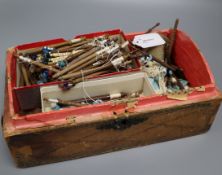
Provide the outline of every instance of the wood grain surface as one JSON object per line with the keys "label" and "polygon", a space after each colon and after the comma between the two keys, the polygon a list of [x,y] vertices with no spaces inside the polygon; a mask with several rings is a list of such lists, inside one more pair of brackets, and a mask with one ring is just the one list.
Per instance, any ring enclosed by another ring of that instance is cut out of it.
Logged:
{"label": "wood grain surface", "polygon": [[86,124],[80,126],[76,125],[54,129],[12,136],[6,138],[9,147],[18,167],[27,167],[56,162],[104,153],[124,149],[151,144],[175,139],[199,134],[205,132],[210,128],[220,104],[221,98],[218,97],[212,100],[189,104],[178,107],[173,107],[146,113],[142,113],[135,115],[132,114],[126,118],[121,116],[111,120],[103,122],[97,122]]}

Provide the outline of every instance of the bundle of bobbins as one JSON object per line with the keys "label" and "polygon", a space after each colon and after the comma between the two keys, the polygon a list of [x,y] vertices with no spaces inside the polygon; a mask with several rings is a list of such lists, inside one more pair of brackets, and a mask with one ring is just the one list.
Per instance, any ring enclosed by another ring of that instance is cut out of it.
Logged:
{"label": "bundle of bobbins", "polygon": [[68,89],[73,86],[77,83],[82,81],[81,78],[83,74],[86,80],[87,79],[97,76],[117,71],[126,70],[133,67],[133,60],[129,56],[128,42],[121,42],[119,38],[107,35],[102,36],[91,39],[84,38],[84,37],[68,41],[52,46],[46,46],[42,48],[32,50],[28,52],[16,52],[15,55],[19,61],[19,64],[23,80],[20,86],[45,83],[53,81],[61,81],[60,86],[64,89]]}
{"label": "bundle of bobbins", "polygon": [[[165,90],[161,93],[173,93],[178,91],[185,92],[189,90],[189,84],[183,74],[183,70],[178,67],[174,64],[174,59],[172,55],[172,52],[176,38],[176,34],[179,20],[177,19],[168,36],[153,30],[161,24],[157,23],[145,32],[145,33],[157,32],[165,41],[163,53],[164,59],[156,57],[155,54],[150,54],[150,48],[145,49],[133,44],[131,41],[127,41],[121,42],[119,38],[115,36],[105,35],[89,39],[83,37],[71,40],[61,43],[34,49],[27,52],[18,52],[14,55],[19,59],[21,74],[23,78],[23,85],[39,84],[54,81],[60,81],[59,85],[63,90],[67,90],[74,86],[78,83],[83,81],[83,76],[85,81],[86,80],[109,73],[128,69],[133,67],[135,58],[140,60],[142,69],[148,67],[150,68],[156,66],[165,68],[166,74],[162,76],[163,72],[159,72],[156,77],[151,77],[158,81],[158,86]],[[149,77],[150,70],[148,74]]]}
{"label": "bundle of bobbins", "polygon": [[60,110],[64,108],[71,107],[76,106],[74,107],[79,107],[91,104],[99,104],[110,101],[114,102],[131,99],[134,99],[142,95],[142,91],[134,91],[136,92],[128,93],[122,92],[118,93],[104,94],[105,95],[95,96],[90,96],[83,98],[72,100],[64,100],[57,98],[44,98],[43,100],[46,102],[50,103],[50,107],[46,107],[45,109],[46,111],[55,110]]}
{"label": "bundle of bobbins", "polygon": [[[156,68],[160,69],[165,68],[165,73],[163,76],[161,71],[157,72],[158,73],[149,71],[148,73],[148,77],[152,77],[152,74],[156,74],[155,80],[164,79],[161,81],[163,82],[158,84],[160,90],[163,85],[162,89],[166,89],[161,93],[164,94],[178,95],[179,94],[188,95],[191,90],[189,86],[189,82],[186,79],[181,68],[177,67],[174,63],[174,59],[172,53],[174,46],[176,38],[177,28],[179,23],[179,19],[176,19],[173,28],[169,30],[169,36],[157,32],[163,39],[166,43],[164,45],[163,52],[164,58],[162,59],[155,57],[156,56],[150,54],[149,51],[150,48],[146,49],[140,47],[130,42],[130,45],[133,49],[133,57],[135,57],[139,58],[141,63],[144,71],[145,70],[147,66],[150,70],[156,70],[151,68]],[[146,32],[144,33],[149,33],[153,31],[153,29],[154,29],[160,25],[160,23],[157,23]]]}

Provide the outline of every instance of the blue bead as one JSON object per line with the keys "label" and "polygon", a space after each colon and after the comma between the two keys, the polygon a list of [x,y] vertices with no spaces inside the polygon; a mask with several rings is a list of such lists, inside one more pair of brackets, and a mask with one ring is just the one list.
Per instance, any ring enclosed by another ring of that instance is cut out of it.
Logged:
{"label": "blue bead", "polygon": [[151,61],[153,58],[151,54],[148,56],[146,56],[146,60],[149,61]]}
{"label": "blue bead", "polygon": [[188,85],[188,81],[187,81],[183,79],[179,79],[179,81],[184,85],[182,86],[187,86]]}
{"label": "blue bead", "polygon": [[93,101],[93,104],[100,104],[104,102],[100,99],[95,99],[97,100]]}
{"label": "blue bead", "polygon": [[42,57],[43,55],[42,61],[44,64],[48,64],[48,63],[50,59],[50,54],[53,49],[54,48],[50,48],[45,46],[42,48]]}
{"label": "blue bead", "polygon": [[173,71],[171,70],[168,71],[169,75],[173,75]]}
{"label": "blue bead", "polygon": [[39,78],[40,80],[38,81],[43,81],[41,82],[45,83],[49,81],[49,71],[48,70],[44,70],[43,72],[39,74]]}
{"label": "blue bead", "polygon": [[42,84],[45,83],[41,80],[38,80],[37,83],[38,84]]}
{"label": "blue bead", "polygon": [[62,61],[58,61],[57,64],[57,66],[61,69],[65,67],[66,65],[67,67],[67,62],[63,60]]}
{"label": "blue bead", "polygon": [[68,82],[64,81],[66,82],[64,82],[61,84],[59,84],[59,87],[63,90],[67,90],[71,88],[71,87]]}
{"label": "blue bead", "polygon": [[61,108],[57,103],[55,106],[51,107],[52,110],[60,110]]}
{"label": "blue bead", "polygon": [[32,54],[31,53],[30,58],[35,61],[37,59],[37,55],[36,54]]}

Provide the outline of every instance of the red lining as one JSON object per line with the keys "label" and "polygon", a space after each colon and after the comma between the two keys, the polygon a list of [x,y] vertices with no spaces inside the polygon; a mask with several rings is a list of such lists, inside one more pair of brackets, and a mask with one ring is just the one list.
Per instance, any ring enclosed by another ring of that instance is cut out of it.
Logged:
{"label": "red lining", "polygon": [[[137,112],[143,111],[149,107],[153,109],[176,105],[187,104],[194,101],[200,101],[205,99],[211,97],[218,95],[218,91],[215,86],[215,82],[213,76],[209,67],[203,55],[201,54],[196,45],[185,33],[179,30],[177,33],[177,38],[176,43],[173,54],[174,54],[176,64],[183,69],[186,77],[192,86],[198,86],[205,85],[207,91],[203,92],[194,92],[189,96],[189,100],[185,101],[180,101],[167,99],[166,96],[143,97],[139,99],[138,104],[134,110]],[[13,119],[13,123],[15,128],[19,129],[40,127],[47,125],[54,125],[61,124],[66,122],[66,117],[71,115],[78,116],[89,116],[101,114],[108,116],[106,117],[112,116],[113,112],[119,111],[120,114],[125,109],[126,105],[118,105],[114,106],[108,102],[107,103],[96,105],[90,105],[82,107],[76,108],[69,108],[59,111],[54,111],[42,113],[27,115],[24,116],[14,115],[17,119]],[[15,86],[16,79],[15,78],[15,70],[13,65],[15,65],[12,54],[8,52],[7,59],[7,73],[8,77],[11,77],[11,81],[8,81],[9,108],[12,115],[14,114],[14,110],[17,111],[17,106],[15,103],[15,97],[11,94],[14,94],[12,90]],[[26,49],[36,47],[40,47],[45,45],[58,43],[64,41],[64,39],[57,39],[55,40],[44,41],[28,44],[20,45],[15,48],[20,49]],[[88,37],[93,37],[105,34],[107,31],[105,32],[100,32],[83,35],[78,35],[77,37],[85,36]],[[129,40],[133,39],[134,35],[138,34],[142,34],[142,32],[134,33],[123,35]],[[110,33],[116,34],[122,30],[111,30]],[[158,32],[166,34],[170,34],[168,30],[163,30]],[[20,87],[23,88],[31,88],[29,87]]]}
{"label": "red lining", "polygon": [[[16,49],[21,50],[28,49],[45,46],[47,45],[54,44],[62,42],[66,41],[65,40],[61,38],[57,39],[55,39],[51,40],[43,41],[27,44],[20,45],[16,47]],[[126,41],[126,38],[123,32],[119,29],[114,29],[116,30],[105,31],[86,34],[76,36],[75,38],[84,37],[88,38],[92,38],[100,36],[107,34],[112,35],[114,35],[121,34]],[[51,82],[43,84],[38,84],[26,86],[16,87],[15,83],[13,86],[13,94],[16,94],[16,92],[26,89],[31,88],[45,86],[53,85],[62,83],[63,82],[56,81],[55,82]],[[109,73],[99,76],[93,78],[102,77],[107,77],[118,74],[123,74],[129,72],[134,72],[139,71],[140,64],[138,60],[136,60],[136,63],[135,68],[125,71]],[[16,97],[16,95],[13,96],[15,96],[14,100],[15,112],[17,112],[19,111],[19,107],[18,100]],[[13,74],[14,79],[16,79],[16,71],[14,71]],[[16,62],[13,61],[13,62],[12,66],[16,67]],[[15,57],[13,57],[13,60],[15,60]],[[13,68],[12,70],[17,70]]]}

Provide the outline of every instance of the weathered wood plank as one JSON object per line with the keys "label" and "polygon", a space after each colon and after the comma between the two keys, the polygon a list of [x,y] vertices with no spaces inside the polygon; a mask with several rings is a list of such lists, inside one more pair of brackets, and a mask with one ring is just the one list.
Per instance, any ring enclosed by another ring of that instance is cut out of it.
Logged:
{"label": "weathered wood plank", "polygon": [[[107,128],[104,126],[104,122],[97,122],[85,125],[60,128],[53,130],[37,132],[9,137],[7,140],[9,147],[19,167],[26,167],[72,159],[93,155],[129,148],[151,144],[199,134],[205,132],[210,128],[220,104],[220,98],[212,100],[191,104],[179,107],[174,107],[163,110],[159,110],[154,112],[137,114],[138,115],[131,115],[126,119],[134,119],[134,123],[124,129],[124,125],[128,122],[126,120],[122,120],[123,123],[118,123],[123,129],[116,129],[116,127],[109,127],[117,124],[111,120],[106,122],[110,122]],[[135,118],[140,118],[142,122],[135,123]]]}

